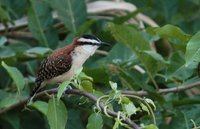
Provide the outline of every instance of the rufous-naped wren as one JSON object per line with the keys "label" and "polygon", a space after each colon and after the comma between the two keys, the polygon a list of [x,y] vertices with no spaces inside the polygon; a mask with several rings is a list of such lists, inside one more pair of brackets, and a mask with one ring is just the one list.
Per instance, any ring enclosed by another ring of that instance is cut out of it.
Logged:
{"label": "rufous-naped wren", "polygon": [[72,43],[62,48],[60,48],[56,50],[45,59],[44,60],[41,64],[36,75],[35,86],[31,94],[31,98],[38,92],[39,92],[42,87],[49,83],[62,83],[63,81],[71,79],[73,77],[74,73],[77,69],[81,68],[84,63],[89,57],[93,55],[98,48],[103,45],[110,45],[104,42],[103,42],[93,35],[86,34],[79,37],[75,38]]}

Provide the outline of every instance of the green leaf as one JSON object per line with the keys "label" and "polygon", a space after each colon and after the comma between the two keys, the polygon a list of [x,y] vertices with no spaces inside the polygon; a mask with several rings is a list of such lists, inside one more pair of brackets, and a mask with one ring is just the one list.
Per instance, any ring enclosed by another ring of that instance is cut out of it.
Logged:
{"label": "green leaf", "polygon": [[9,66],[3,62],[1,62],[2,65],[7,71],[14,81],[17,87],[19,94],[24,87],[25,83],[25,82],[24,78],[22,74],[17,68]]}
{"label": "green leaf", "polygon": [[[5,10],[1,7],[3,6],[0,6],[0,21],[4,23],[5,23],[11,20],[10,16],[8,12],[8,11]],[[1,5],[1,3],[0,4]]]}
{"label": "green leaf", "polygon": [[115,17],[113,20],[114,23],[118,24],[122,24],[132,18],[136,16],[140,11],[141,10],[138,10],[131,12],[124,16]]}
{"label": "green leaf", "polygon": [[84,68],[84,71],[86,74],[87,75],[91,77],[93,78],[91,79],[93,79],[95,83],[107,84],[109,81],[109,76],[105,68]]}
{"label": "green leaf", "polygon": [[[163,125],[159,127],[162,129],[186,129],[188,123],[187,122],[185,119],[184,113],[183,112],[179,110],[175,110],[175,112],[176,112],[174,116],[172,116],[172,120],[171,120],[170,124],[166,125],[168,124],[163,124]],[[192,109],[190,106],[190,111]],[[189,115],[188,117],[190,117]]]}
{"label": "green leaf", "polygon": [[81,80],[81,85],[84,91],[86,91],[90,93],[93,93],[94,91],[92,82],[89,80]]}
{"label": "green leaf", "polygon": [[19,117],[17,113],[9,113],[11,114],[7,114],[1,117],[5,120],[7,121],[5,122],[8,122],[12,127],[12,129],[20,129],[20,121]]}
{"label": "green leaf", "polygon": [[84,34],[88,31],[89,31],[91,27],[96,21],[94,20],[90,20],[88,21],[87,21],[81,25],[77,33],[75,34],[78,36],[80,36]]}
{"label": "green leaf", "polygon": [[193,73],[193,69],[189,68],[191,67],[186,67],[185,64],[184,56],[183,53],[182,53],[180,51],[173,53],[173,54],[170,59],[169,66],[167,67],[166,76],[165,75],[166,79],[170,79],[170,78],[174,77],[181,80],[184,80],[191,76]]}
{"label": "green leaf", "polygon": [[118,25],[110,23],[111,24],[108,24],[109,29],[114,37],[118,42],[123,43],[129,48],[137,54],[137,51],[144,50],[150,50],[150,46],[149,44],[135,28],[128,26],[122,25]]}
{"label": "green leaf", "polygon": [[110,81],[109,80],[110,85],[112,89],[112,90],[117,91],[117,83]]}
{"label": "green leaf", "polygon": [[102,129],[103,127],[103,121],[102,116],[98,113],[94,113],[92,114],[91,114],[88,120],[87,129]]}
{"label": "green leaf", "polygon": [[64,23],[64,24],[66,27],[68,29],[73,32],[77,32],[80,26],[85,22],[86,18],[86,8],[85,1],[75,0],[50,0],[51,6],[57,11],[59,16]]}
{"label": "green leaf", "polygon": [[160,54],[155,52],[156,51],[141,51],[147,54],[153,58],[157,61],[164,63],[167,63],[164,59]]}
{"label": "green leaf", "polygon": [[0,99],[0,108],[4,108],[9,107],[19,101],[18,99],[20,99],[15,96],[17,95],[11,94],[6,92],[6,96]]}
{"label": "green leaf", "polygon": [[51,13],[51,11],[48,5],[48,4],[43,1],[39,0],[30,0],[31,5],[28,12],[28,24],[29,28],[33,35],[39,42],[41,46],[47,47],[51,46],[49,47],[55,48],[57,44],[58,40],[58,38],[57,34],[53,28],[52,26],[53,24],[53,19]]}
{"label": "green leaf", "polygon": [[192,63],[195,62],[200,62],[200,32],[197,33],[193,36],[192,37],[188,43],[187,42],[185,57],[186,62],[186,66],[187,66]]}
{"label": "green leaf", "polygon": [[116,119],[115,122],[115,123],[112,129],[119,129],[120,121]]}
{"label": "green leaf", "polygon": [[51,52],[52,50],[49,48],[39,47],[36,47],[26,50],[25,54],[28,56],[33,57],[43,56]]}
{"label": "green leaf", "polygon": [[124,109],[128,115],[129,116],[134,115],[132,114],[136,114],[137,109],[133,103],[131,102],[130,102],[127,104],[122,105],[124,106]]}
{"label": "green leaf", "polygon": [[143,111],[145,111],[149,114],[147,115],[150,115],[150,112],[147,106],[142,103],[140,103],[140,105]]}
{"label": "green leaf", "polygon": [[150,104],[154,107],[154,110],[156,110],[156,107],[154,103],[151,99],[147,98],[145,98],[145,101]]}
{"label": "green leaf", "polygon": [[68,116],[71,116],[69,117],[67,122],[71,124],[67,124],[66,126],[66,129],[85,129],[84,122],[83,124],[82,117],[79,116],[81,116],[83,112],[80,110],[74,109],[70,109],[72,110],[68,110]]}
{"label": "green leaf", "polygon": [[127,87],[130,87],[132,90],[132,88],[134,89],[138,89],[143,87],[144,83],[144,79],[141,77],[144,75],[140,74],[133,74],[135,73],[131,74],[129,69],[127,70],[119,67],[118,69],[119,71],[119,75],[123,85]]}
{"label": "green leaf", "polygon": [[158,129],[158,127],[156,125],[152,124],[148,125],[144,125],[146,126],[142,127],[142,129]]}
{"label": "green leaf", "polygon": [[33,103],[30,105],[45,115],[47,115],[48,105],[49,104],[43,101],[37,101]]}
{"label": "green leaf", "polygon": [[[149,75],[149,76],[153,76],[152,77],[160,70],[164,68],[164,64],[166,64],[162,62],[166,62],[160,57],[160,55],[154,52],[145,51],[141,51],[139,55],[139,56],[145,67],[146,68]],[[163,61],[160,61],[161,60]]]}
{"label": "green leaf", "polygon": [[189,35],[185,33],[179,28],[175,26],[169,24],[162,27],[150,28],[147,29],[147,33],[148,32],[155,35],[156,34],[160,36],[160,37],[167,38],[176,38],[181,40],[185,42],[189,40],[190,39],[190,35]]}
{"label": "green leaf", "polygon": [[65,128],[67,121],[67,110],[64,104],[61,100],[58,100],[53,97],[53,98],[49,100],[47,115],[48,122],[50,126],[51,129],[65,129]]}
{"label": "green leaf", "polygon": [[78,79],[81,80],[86,80],[93,81],[93,78],[87,75],[83,72],[81,72],[78,74],[75,72],[76,75],[78,75]]}
{"label": "green leaf", "polygon": [[14,57],[16,54],[13,50],[8,47],[0,47],[0,59],[4,59]]}
{"label": "green leaf", "polygon": [[161,68],[160,65],[161,67],[160,61],[155,60],[154,58],[147,53],[142,52],[151,50],[150,47],[149,43],[146,41],[139,31],[138,32],[135,28],[128,26],[123,25],[119,25],[111,24],[110,22],[109,26],[108,26],[112,34],[118,42],[123,43],[129,48],[137,55],[139,59],[144,65],[147,70],[148,75],[153,79],[153,77],[157,71]]}
{"label": "green leaf", "polygon": [[5,37],[0,37],[0,47],[4,45],[7,41],[7,38]]}
{"label": "green leaf", "polygon": [[63,83],[61,84],[60,84],[58,89],[57,98],[59,100],[64,92],[65,92],[66,88],[69,87],[70,81],[69,79],[68,81],[61,82]]}
{"label": "green leaf", "polygon": [[73,76],[79,76],[81,73],[83,69],[83,67],[79,67],[81,68],[75,70],[74,73],[75,75]]}
{"label": "green leaf", "polygon": [[[130,62],[134,61],[136,57],[133,53],[129,48],[122,44],[116,43],[118,44],[115,44],[109,52],[108,56],[105,57],[106,61],[109,63],[121,64],[125,62]],[[121,54],[122,53],[124,54]]]}

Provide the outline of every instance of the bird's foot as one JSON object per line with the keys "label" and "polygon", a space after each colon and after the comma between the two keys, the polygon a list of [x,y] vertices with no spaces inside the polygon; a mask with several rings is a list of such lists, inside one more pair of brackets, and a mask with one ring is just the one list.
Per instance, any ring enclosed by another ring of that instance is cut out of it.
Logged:
{"label": "bird's foot", "polygon": [[47,91],[44,91],[44,94],[48,97],[50,98],[51,97],[51,93],[50,95]]}
{"label": "bird's foot", "polygon": [[[69,85],[65,87],[65,94],[67,90],[69,90],[73,89],[71,85],[69,83]],[[66,97],[68,98],[72,96],[71,94],[67,94]]]}

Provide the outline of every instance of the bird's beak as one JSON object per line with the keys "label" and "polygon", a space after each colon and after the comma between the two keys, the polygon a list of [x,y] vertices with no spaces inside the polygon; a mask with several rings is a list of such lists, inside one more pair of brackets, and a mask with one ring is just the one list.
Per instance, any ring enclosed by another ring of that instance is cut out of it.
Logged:
{"label": "bird's beak", "polygon": [[101,46],[112,46],[110,44],[105,42],[101,42]]}

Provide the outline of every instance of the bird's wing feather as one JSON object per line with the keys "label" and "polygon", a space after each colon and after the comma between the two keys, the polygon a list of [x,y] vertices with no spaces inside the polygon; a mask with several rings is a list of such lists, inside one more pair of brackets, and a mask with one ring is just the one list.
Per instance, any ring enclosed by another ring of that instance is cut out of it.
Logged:
{"label": "bird's wing feather", "polygon": [[49,57],[46,59],[44,61],[41,65],[38,71],[36,81],[39,80],[41,82],[46,81],[44,80],[48,80],[54,77],[61,75],[66,72],[71,68],[71,56],[64,56],[66,57],[60,56],[57,56],[53,57]]}
{"label": "bird's wing feather", "polygon": [[35,82],[36,84],[33,90],[32,91],[31,96],[32,96],[36,93],[41,89],[41,83],[46,80],[48,80],[57,76],[61,75],[69,70],[70,70],[71,66],[71,56],[67,55],[61,55],[63,56],[58,55],[60,56],[53,56],[55,57],[50,56],[42,62],[38,70]]}

